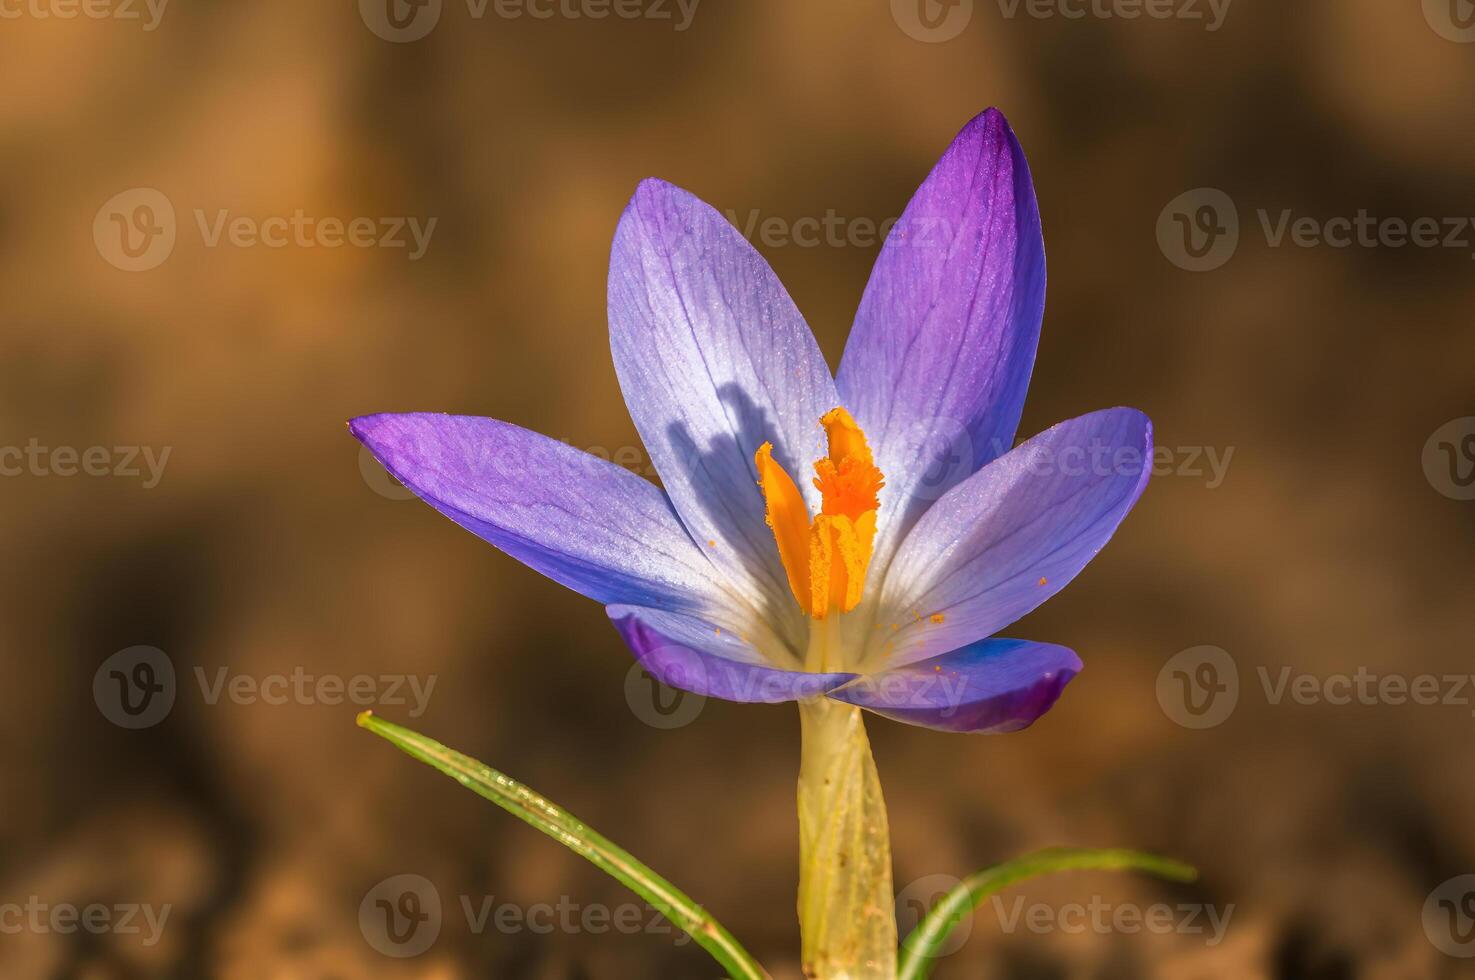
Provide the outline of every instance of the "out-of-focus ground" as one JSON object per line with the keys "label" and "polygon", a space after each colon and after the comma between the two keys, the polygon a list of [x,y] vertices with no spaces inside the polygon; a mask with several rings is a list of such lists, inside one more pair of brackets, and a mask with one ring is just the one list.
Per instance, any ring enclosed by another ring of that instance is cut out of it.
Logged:
{"label": "out-of-focus ground", "polygon": [[[1010,632],[1073,646],[1088,664],[1056,709],[1023,735],[966,738],[871,722],[892,815],[898,889],[1051,844],[1137,845],[1197,862],[1198,886],[1086,874],[1027,885],[981,910],[937,976],[964,978],[1443,978],[1475,975],[1457,952],[1475,953],[1468,892],[1442,883],[1475,871],[1474,686],[1459,704],[1273,702],[1279,678],[1470,674],[1475,502],[1448,498],[1424,472],[1426,443],[1441,425],[1475,413],[1472,231],[1462,247],[1272,246],[1259,217],[1475,217],[1475,46],[1440,36],[1440,5],[1362,0],[1232,5],[1216,31],[1193,19],[1043,18],[980,0],[955,38],[933,43],[902,0],[704,0],[685,26],[675,6],[634,19],[484,15],[449,0],[429,37],[391,44],[350,3],[172,3],[158,22],[38,16],[39,0],[0,23],[0,445],[170,449],[162,475],[62,476],[64,458],[2,479],[0,609],[0,905],[169,909],[161,930],[10,928],[0,931],[0,975],[23,978],[710,978],[716,967],[661,928],[584,925],[583,912],[635,901],[578,858],[353,726],[356,705],[209,693],[220,678],[434,676],[429,702],[380,708],[543,789],[691,891],[783,977],[796,971],[796,711],[710,702],[684,728],[656,729],[605,613],[499,554],[366,470],[342,421],[372,410],[439,410],[501,417],[641,465],[604,336],[604,283],[613,224],[639,178],[658,174],[773,232],[759,241],[836,362],[876,250],[868,225],[895,216],[960,124],[989,104],[1007,110],[1032,160],[1051,262],[1046,326],[1022,433],[1110,404],[1141,406],[1174,456],[1111,545],[1069,589]],[[198,221],[294,215],[437,219],[427,248],[208,246]],[[1239,251],[1216,271],[1184,272],[1158,247],[1159,214],[1182,192],[1220,188],[1239,208]],[[104,717],[92,685],[105,659],[139,644],[166,652],[178,678],[175,706],[159,724],[130,731]],[[359,910],[378,882],[417,874],[442,901],[439,935],[418,958],[385,957]],[[153,187],[176,211],[174,252],[155,268],[130,273],[93,221],[112,196]],[[1202,731],[1174,723],[1168,659],[1202,644],[1226,650],[1241,682],[1233,714]],[[1071,905],[1171,909],[1168,933],[1078,924]],[[553,905],[553,930],[478,919],[487,906],[522,915]],[[1183,909],[1231,916],[1220,940],[1194,931]],[[808,247],[785,235],[830,215],[841,230]]]}

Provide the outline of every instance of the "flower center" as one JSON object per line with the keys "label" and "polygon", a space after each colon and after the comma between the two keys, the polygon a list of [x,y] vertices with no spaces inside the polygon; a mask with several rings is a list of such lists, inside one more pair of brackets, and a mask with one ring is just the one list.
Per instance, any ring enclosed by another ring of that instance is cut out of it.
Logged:
{"label": "flower center", "polygon": [[844,408],[834,408],[820,420],[828,436],[828,456],[816,462],[814,485],[822,493],[822,512],[812,519],[795,481],[772,456],[772,443],[761,445],[754,457],[765,500],[767,522],[773,531],[792,592],[802,609],[816,619],[824,619],[830,611],[844,612],[853,609],[861,600],[875,535],[879,490],[884,486],[883,475],[875,465],[863,432]]}

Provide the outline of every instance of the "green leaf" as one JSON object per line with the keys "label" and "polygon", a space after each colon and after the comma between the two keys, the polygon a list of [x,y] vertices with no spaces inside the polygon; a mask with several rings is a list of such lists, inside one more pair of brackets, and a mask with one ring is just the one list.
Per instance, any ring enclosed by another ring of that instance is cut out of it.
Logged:
{"label": "green leaf", "polygon": [[1015,883],[1056,872],[1086,870],[1121,870],[1140,871],[1173,881],[1190,882],[1197,878],[1197,869],[1179,861],[1129,850],[1052,848],[1003,863],[976,873],[960,884],[933,906],[903,943],[898,980],[923,980],[930,975],[933,956],[959,921],[971,913],[989,896]]}
{"label": "green leaf", "polygon": [[727,972],[731,980],[769,980],[769,975],[728,931],[685,894],[635,858],[532,789],[483,764],[418,733],[383,720],[366,711],[357,716],[359,725],[387,740],[411,756],[434,767],[574,851],[637,893],[703,947]]}

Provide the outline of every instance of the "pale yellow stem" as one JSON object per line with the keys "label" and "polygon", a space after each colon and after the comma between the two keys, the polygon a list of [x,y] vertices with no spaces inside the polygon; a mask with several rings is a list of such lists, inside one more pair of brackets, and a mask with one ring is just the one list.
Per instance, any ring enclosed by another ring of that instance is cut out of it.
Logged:
{"label": "pale yellow stem", "polygon": [[799,902],[804,972],[811,980],[895,980],[897,943],[888,824],[883,795],[859,708],[823,698],[801,703],[802,749],[798,799],[801,851]]}

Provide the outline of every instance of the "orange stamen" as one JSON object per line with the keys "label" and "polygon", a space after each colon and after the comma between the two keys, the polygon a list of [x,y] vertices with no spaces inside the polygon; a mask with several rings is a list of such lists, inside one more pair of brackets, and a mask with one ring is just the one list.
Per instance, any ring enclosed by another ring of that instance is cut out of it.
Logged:
{"label": "orange stamen", "polygon": [[755,462],[766,503],[766,520],[774,535],[791,590],[807,614],[811,609],[807,600],[810,593],[809,534],[809,514],[801,493],[791,477],[772,456],[772,444],[765,442],[755,454]]}
{"label": "orange stamen", "polygon": [[883,477],[876,467],[864,434],[845,408],[836,408],[820,419],[827,432],[829,456],[816,462],[814,486],[822,493],[821,513],[812,520],[794,481],[772,457],[772,444],[765,443],[754,456],[767,507],[767,522],[773,530],[789,584],[798,604],[811,616],[823,620],[830,610],[849,611],[860,602],[873,546]]}

